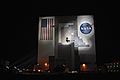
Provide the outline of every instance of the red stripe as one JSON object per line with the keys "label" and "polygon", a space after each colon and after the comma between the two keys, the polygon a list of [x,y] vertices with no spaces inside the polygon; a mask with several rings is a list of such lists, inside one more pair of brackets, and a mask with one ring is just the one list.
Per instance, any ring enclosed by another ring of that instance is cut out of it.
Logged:
{"label": "red stripe", "polygon": [[51,19],[51,39],[49,40],[52,40],[52,29],[53,19]]}
{"label": "red stripe", "polygon": [[52,28],[51,26],[52,30],[51,33],[52,35],[51,34],[53,40],[53,23],[54,19],[52,19]]}
{"label": "red stripe", "polygon": [[48,19],[47,23],[48,21],[47,26],[48,34],[47,32],[48,37],[47,35],[49,41],[49,34],[48,36],[49,32],[49,19]]}
{"label": "red stripe", "polygon": [[49,41],[51,38],[51,20],[50,18],[50,22],[49,31],[50,29],[49,34]]}
{"label": "red stripe", "polygon": [[47,26],[45,27],[41,27],[40,38],[40,40],[52,40],[53,38],[53,25],[55,24],[54,19],[55,18],[48,18],[47,21]]}
{"label": "red stripe", "polygon": [[47,25],[46,27],[46,41],[47,39]]}
{"label": "red stripe", "polygon": [[48,40],[48,18],[47,20],[47,24],[46,35],[46,40]]}

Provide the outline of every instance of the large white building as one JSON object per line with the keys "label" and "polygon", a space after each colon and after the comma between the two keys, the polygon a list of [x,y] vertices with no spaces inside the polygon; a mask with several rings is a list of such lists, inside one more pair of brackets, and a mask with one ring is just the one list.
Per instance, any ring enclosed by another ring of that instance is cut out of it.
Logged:
{"label": "large white building", "polygon": [[81,15],[77,16],[52,16],[40,17],[39,20],[39,24],[38,47],[38,63],[42,65],[44,65],[44,63],[48,63],[49,65],[49,56],[55,56],[55,65],[60,65],[64,64],[68,65],[73,69],[78,65],[85,64],[87,65],[87,69],[85,70],[91,71],[89,70],[94,70],[95,65],[96,61],[95,41],[95,37],[94,32],[95,34],[94,25],[94,17],[91,15]]}

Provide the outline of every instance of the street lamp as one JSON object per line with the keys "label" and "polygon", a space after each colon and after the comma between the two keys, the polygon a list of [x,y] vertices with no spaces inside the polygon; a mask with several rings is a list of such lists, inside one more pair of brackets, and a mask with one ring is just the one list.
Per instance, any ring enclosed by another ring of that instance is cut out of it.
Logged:
{"label": "street lamp", "polygon": [[81,65],[84,67],[87,65],[83,64]]}
{"label": "street lamp", "polygon": [[48,65],[47,63],[44,64],[46,68]]}

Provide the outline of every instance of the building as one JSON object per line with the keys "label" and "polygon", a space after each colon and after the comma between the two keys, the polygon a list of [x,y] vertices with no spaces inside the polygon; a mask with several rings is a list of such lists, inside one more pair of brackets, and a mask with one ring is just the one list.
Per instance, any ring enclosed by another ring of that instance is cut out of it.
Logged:
{"label": "building", "polygon": [[[95,44],[94,26],[94,19],[92,15],[80,15],[76,16],[53,16],[47,17],[49,16],[40,17],[39,20],[39,24],[38,47],[38,64],[45,65],[43,64],[48,63],[49,65],[49,56],[54,56],[53,62],[55,62],[55,64],[54,66],[58,65],[62,65],[65,64],[71,67],[71,71],[72,70],[76,69],[81,68],[80,65],[83,64],[89,65],[87,70],[90,71],[94,69],[92,68],[95,68],[96,59]],[[53,64],[50,63],[52,66]]]}
{"label": "building", "polygon": [[49,56],[49,66],[50,64],[49,69],[52,73],[55,67],[55,56]]}
{"label": "building", "polygon": [[60,42],[58,45],[58,53],[57,51],[58,54],[56,60],[56,65],[66,65],[70,67],[72,69],[74,69],[75,64],[74,61],[75,63],[74,58],[75,58],[74,55],[74,43],[67,45],[62,45]]}
{"label": "building", "polygon": [[104,64],[106,69],[106,72],[120,72],[120,62],[119,58],[115,58],[110,62],[108,62]]}

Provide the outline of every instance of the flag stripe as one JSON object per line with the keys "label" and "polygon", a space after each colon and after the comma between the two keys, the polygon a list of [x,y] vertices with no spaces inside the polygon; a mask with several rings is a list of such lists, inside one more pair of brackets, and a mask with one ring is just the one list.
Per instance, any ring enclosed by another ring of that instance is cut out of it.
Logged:
{"label": "flag stripe", "polygon": [[48,18],[47,20],[47,24],[46,35],[46,40],[48,40]]}
{"label": "flag stripe", "polygon": [[41,23],[40,30],[41,28],[40,36],[40,40],[53,40],[53,25],[55,24],[54,19],[52,16],[51,18],[47,18],[41,19]]}
{"label": "flag stripe", "polygon": [[52,40],[52,37],[53,33],[52,35],[53,23],[53,19],[51,19],[51,35],[50,33],[51,37],[50,39]]}
{"label": "flag stripe", "polygon": [[49,41],[50,39],[50,29],[51,23],[51,19],[49,19]]}
{"label": "flag stripe", "polygon": [[49,22],[50,24],[49,20],[51,19],[48,19],[48,41],[49,39],[49,34],[50,30],[49,32],[49,25],[50,27]]}
{"label": "flag stripe", "polygon": [[50,41],[51,39],[51,31],[52,33],[51,27],[52,23],[52,19],[50,19]]}

